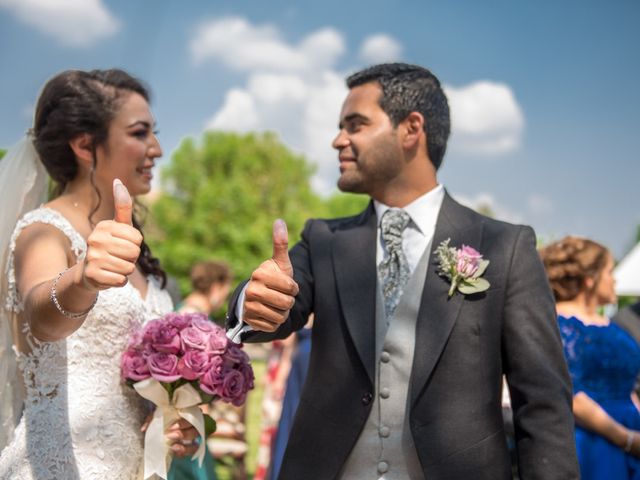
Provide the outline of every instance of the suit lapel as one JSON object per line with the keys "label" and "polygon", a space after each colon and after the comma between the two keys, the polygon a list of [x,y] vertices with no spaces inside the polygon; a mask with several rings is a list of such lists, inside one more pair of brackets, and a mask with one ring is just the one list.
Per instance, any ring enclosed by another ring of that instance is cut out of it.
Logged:
{"label": "suit lapel", "polygon": [[376,260],[376,229],[377,225],[375,210],[371,201],[368,209],[359,217],[355,225],[337,229],[332,240],[332,255],[339,299],[350,336],[372,383],[374,378],[375,364],[375,308],[377,281]]}
{"label": "suit lapel", "polygon": [[474,221],[471,211],[459,205],[446,193],[438,218],[431,248],[431,253],[416,326],[416,343],[411,384],[411,403],[415,402],[428,380],[441,354],[454,326],[464,299],[463,295],[457,292],[450,298],[448,297],[449,281],[437,274],[438,265],[437,259],[433,252],[441,242],[450,239],[450,246],[460,248],[463,244],[472,246],[479,249],[482,235],[482,222]]}

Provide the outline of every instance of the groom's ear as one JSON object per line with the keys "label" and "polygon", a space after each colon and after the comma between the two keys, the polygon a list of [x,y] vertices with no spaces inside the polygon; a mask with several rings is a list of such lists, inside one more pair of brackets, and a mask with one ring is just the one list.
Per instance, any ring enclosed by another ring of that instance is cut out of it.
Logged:
{"label": "groom's ear", "polygon": [[402,137],[401,140],[403,148],[409,150],[416,149],[422,141],[426,148],[426,135],[424,129],[424,118],[422,114],[414,111],[409,114],[400,124]]}
{"label": "groom's ear", "polygon": [[80,166],[89,169],[93,166],[93,137],[87,133],[82,133],[69,141],[69,145],[75,156]]}

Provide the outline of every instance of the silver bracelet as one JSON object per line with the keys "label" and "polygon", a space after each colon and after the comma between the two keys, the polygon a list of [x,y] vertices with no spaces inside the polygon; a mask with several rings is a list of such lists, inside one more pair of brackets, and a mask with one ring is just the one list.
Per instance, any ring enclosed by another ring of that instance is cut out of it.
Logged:
{"label": "silver bracelet", "polygon": [[65,310],[61,305],[57,297],[57,293],[56,289],[59,279],[70,269],[68,268],[63,271],[59,273],[53,282],[50,293],[50,297],[52,302],[60,313],[65,316],[72,319],[78,319],[86,316],[93,308],[96,304],[98,299],[98,292],[96,292],[96,295],[91,305],[85,311],[76,313]]}
{"label": "silver bracelet", "polygon": [[628,432],[626,442],[624,449],[624,450],[626,453],[630,453],[633,445],[634,435],[632,432]]}

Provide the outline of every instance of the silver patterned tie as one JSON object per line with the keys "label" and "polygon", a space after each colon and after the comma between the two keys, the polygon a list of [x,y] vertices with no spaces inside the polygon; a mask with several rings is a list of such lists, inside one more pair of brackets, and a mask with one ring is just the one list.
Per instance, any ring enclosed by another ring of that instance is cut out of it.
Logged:
{"label": "silver patterned tie", "polygon": [[402,248],[402,233],[410,221],[410,217],[404,210],[396,208],[391,208],[384,213],[381,220],[381,235],[389,255],[378,265],[378,271],[385,302],[386,316],[388,320],[393,314],[399,302],[404,287],[410,276],[410,268],[405,254]]}

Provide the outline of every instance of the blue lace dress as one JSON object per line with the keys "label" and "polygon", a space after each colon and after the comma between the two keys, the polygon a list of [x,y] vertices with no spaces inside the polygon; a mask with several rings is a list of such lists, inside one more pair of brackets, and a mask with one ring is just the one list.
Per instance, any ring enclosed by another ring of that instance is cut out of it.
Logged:
{"label": "blue lace dress", "polygon": [[[559,316],[558,320],[566,357],[573,383],[573,393],[583,392],[593,399],[616,421],[633,430],[640,430],[640,414],[631,400],[630,396],[637,376],[640,371],[640,347],[628,333],[614,323],[604,326],[586,325],[576,318]],[[640,480],[640,459],[633,457],[601,436],[576,425],[576,444],[582,480]]]}

